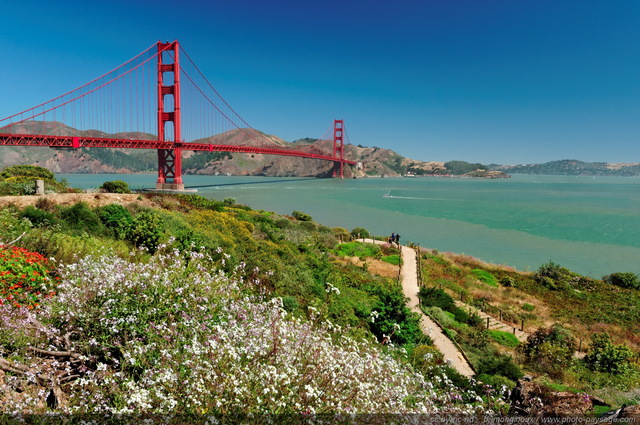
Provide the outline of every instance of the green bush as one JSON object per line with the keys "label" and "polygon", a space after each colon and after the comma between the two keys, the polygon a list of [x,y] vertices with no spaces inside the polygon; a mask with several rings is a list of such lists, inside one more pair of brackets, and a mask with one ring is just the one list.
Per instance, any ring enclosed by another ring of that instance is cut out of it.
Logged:
{"label": "green bush", "polygon": [[306,221],[310,222],[314,220],[312,218],[310,215],[303,212],[298,211],[293,211],[292,216],[292,217],[299,221]]}
{"label": "green bush", "polygon": [[495,330],[488,330],[489,334],[491,338],[500,344],[509,347],[514,347],[518,346],[520,342],[516,336],[511,333],[503,331]]}
{"label": "green bush", "polygon": [[443,290],[432,287],[429,288],[425,287],[420,287],[418,295],[422,304],[426,306],[434,307],[438,307],[446,311],[454,311],[456,307],[453,298],[443,291]]}
{"label": "green bush", "polygon": [[103,192],[112,193],[118,193],[125,194],[132,193],[127,183],[123,181],[119,180],[114,181],[110,181],[104,182],[100,188]]}
{"label": "green bush", "polygon": [[591,336],[591,345],[587,354],[584,358],[584,362],[590,369],[601,372],[607,372],[613,374],[619,374],[623,375],[629,372],[634,353],[626,346],[613,344],[608,333],[598,333]]}
{"label": "green bush", "polygon": [[384,256],[380,259],[383,261],[393,265],[400,265],[401,261],[401,259],[400,255],[397,254],[395,255]]}
{"label": "green bush", "polygon": [[29,177],[34,179],[50,180],[54,180],[54,173],[47,169],[42,167],[30,165],[13,165],[5,168],[0,174],[0,178],[21,177]]}
{"label": "green bush", "polygon": [[547,328],[541,328],[529,336],[524,344],[519,346],[519,352],[523,355],[525,363],[535,370],[542,373],[546,373],[553,378],[561,378],[573,361],[574,353],[577,347],[575,340],[567,330],[557,324]]}
{"label": "green bush", "polygon": [[528,303],[524,303],[521,308],[526,311],[529,312],[535,310],[535,306],[532,306],[534,305]]}
{"label": "green bush", "polygon": [[126,239],[133,243],[137,247],[142,247],[148,249],[150,253],[154,253],[158,245],[158,243],[163,233],[164,226],[158,215],[151,211],[141,211],[133,220],[127,232]]}
{"label": "green bush", "polygon": [[118,204],[110,204],[96,209],[96,213],[102,222],[113,234],[116,239],[125,239],[128,231],[133,222],[133,217],[126,208]]}
{"label": "green bush", "polygon": [[479,269],[473,269],[472,272],[480,281],[490,286],[497,287],[498,287],[497,279],[489,272],[485,270]]}
{"label": "green bush", "polygon": [[368,230],[362,227],[357,227],[353,229],[350,233],[353,238],[370,238],[371,236]]}
{"label": "green bush", "polygon": [[523,377],[524,375],[520,368],[513,360],[511,356],[505,354],[495,353],[493,355],[489,355],[482,358],[479,363],[477,369],[478,374],[500,375],[512,381],[516,381]]}
{"label": "green bush", "polygon": [[614,285],[624,288],[633,289],[640,289],[640,281],[638,275],[634,273],[628,272],[624,273],[618,272],[603,277],[603,280],[608,283]]}
{"label": "green bush", "polygon": [[53,214],[49,212],[36,208],[32,205],[25,207],[20,216],[27,219],[31,222],[34,227],[42,227],[50,225],[55,224],[57,220]]}
{"label": "green bush", "polygon": [[366,243],[352,242],[347,243],[339,244],[334,251],[337,255],[342,256],[347,256],[351,257],[356,256],[360,258],[368,258],[375,257],[379,255],[381,251],[380,245]]}
{"label": "green bush", "polygon": [[103,229],[103,225],[95,212],[90,208],[86,202],[80,202],[62,210],[61,211],[60,216],[63,221],[72,234],[79,234],[85,232],[93,234],[100,234]]}

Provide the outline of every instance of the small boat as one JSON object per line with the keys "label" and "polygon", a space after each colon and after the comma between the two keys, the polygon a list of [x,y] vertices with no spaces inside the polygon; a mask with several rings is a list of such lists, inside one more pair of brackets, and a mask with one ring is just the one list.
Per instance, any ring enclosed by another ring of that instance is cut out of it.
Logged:
{"label": "small boat", "polygon": [[391,190],[392,189],[388,189],[386,193],[382,196],[386,198],[393,197],[390,194]]}

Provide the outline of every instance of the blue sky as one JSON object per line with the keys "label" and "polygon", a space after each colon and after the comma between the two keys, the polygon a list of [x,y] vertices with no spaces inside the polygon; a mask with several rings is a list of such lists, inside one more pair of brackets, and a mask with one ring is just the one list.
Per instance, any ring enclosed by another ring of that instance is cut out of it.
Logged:
{"label": "blue sky", "polygon": [[350,143],[390,148],[407,157],[425,161],[463,160],[472,162],[509,164],[534,163],[571,158],[585,161],[640,162],[640,2],[636,0],[547,0],[525,1],[503,0],[336,0],[131,1],[113,0],[108,2],[36,0],[7,1],[0,16],[0,40],[2,48],[0,119],[40,103],[76,87],[121,64],[157,41],[178,41],[223,97],[255,128],[291,141],[301,137],[322,137],[335,118],[344,119]]}

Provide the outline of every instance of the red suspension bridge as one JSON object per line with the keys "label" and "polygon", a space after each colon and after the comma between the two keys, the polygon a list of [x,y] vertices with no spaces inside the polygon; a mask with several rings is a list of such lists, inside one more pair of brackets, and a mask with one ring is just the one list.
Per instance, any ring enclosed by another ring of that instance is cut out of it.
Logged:
{"label": "red suspension bridge", "polygon": [[[156,188],[160,190],[184,190],[182,175],[182,151],[226,152],[292,156],[333,162],[333,177],[344,177],[344,165],[357,165],[344,157],[344,139],[346,134],[343,120],[334,120],[332,140],[322,138],[302,150],[287,149],[272,139],[248,125],[219,94],[180,46],[178,41],[167,43],[156,43],[126,63],[80,87],[47,102],[0,120],[0,145],[53,147],[58,148],[119,148],[156,149],[158,154],[158,177]],[[236,129],[242,131],[250,143],[238,145],[213,144],[215,134],[220,135]]]}

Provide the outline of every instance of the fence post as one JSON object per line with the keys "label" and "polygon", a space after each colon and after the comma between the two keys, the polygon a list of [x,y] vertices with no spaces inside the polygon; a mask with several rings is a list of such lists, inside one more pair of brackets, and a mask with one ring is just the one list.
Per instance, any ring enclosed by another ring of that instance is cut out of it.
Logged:
{"label": "fence post", "polygon": [[486,319],[487,325],[487,329],[491,328],[490,327],[490,319],[488,316]]}
{"label": "fence post", "polygon": [[524,331],[524,319],[522,319],[521,322],[521,331]]}
{"label": "fence post", "polygon": [[502,309],[500,309],[499,314],[500,320],[501,322],[503,318],[502,313]]}

